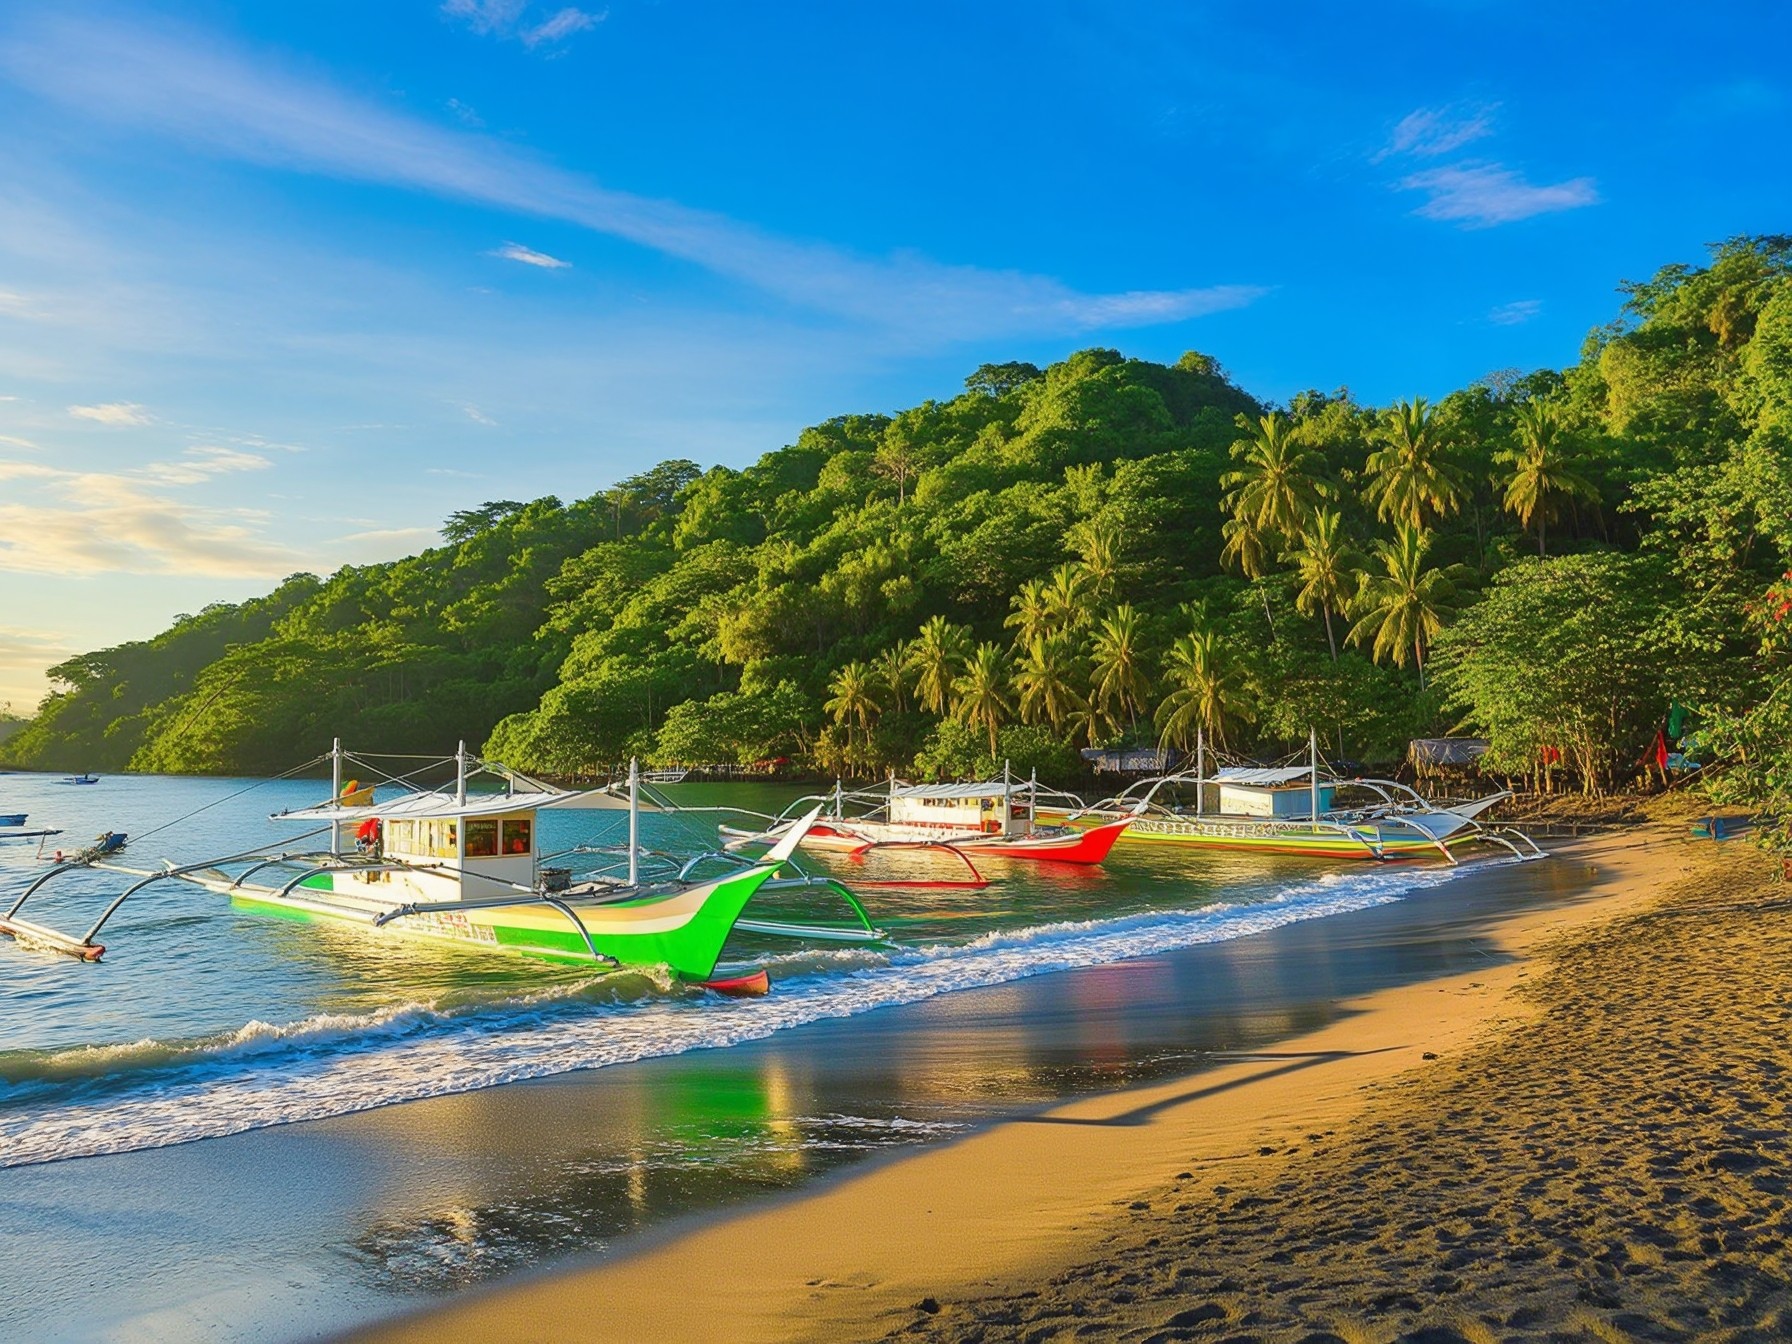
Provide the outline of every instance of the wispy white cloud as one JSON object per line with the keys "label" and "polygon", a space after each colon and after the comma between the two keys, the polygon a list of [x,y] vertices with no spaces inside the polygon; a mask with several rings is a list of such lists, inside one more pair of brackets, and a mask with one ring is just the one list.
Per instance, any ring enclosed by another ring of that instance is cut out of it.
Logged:
{"label": "wispy white cloud", "polygon": [[463,412],[467,419],[481,425],[495,427],[498,422],[484,413],[476,406],[468,404],[462,407]]}
{"label": "wispy white cloud", "polygon": [[518,262],[524,264],[545,269],[561,269],[570,267],[571,263],[520,244],[513,242],[506,242],[502,247],[492,250],[488,255]]}
{"label": "wispy white cloud", "polygon": [[0,290],[0,315],[21,320],[44,320],[50,316],[49,311],[37,300],[13,291]]}
{"label": "wispy white cloud", "polygon": [[477,34],[516,39],[531,48],[560,42],[576,33],[595,27],[607,16],[607,11],[591,12],[572,7],[563,7],[539,21],[532,19],[530,0],[444,0],[440,9],[444,15],[462,22]]}
{"label": "wispy white cloud", "polygon": [[474,108],[457,98],[449,98],[445,105],[465,125],[476,129],[485,127],[485,121]]}
{"label": "wispy white cloud", "polygon": [[[95,24],[49,14],[0,49],[0,69],[25,86],[80,112],[170,134],[235,158],[474,201],[522,215],[560,220],[651,248],[809,310],[878,327],[912,341],[1055,335],[1177,321],[1248,304],[1264,291],[1235,284],[1103,294],[1084,294],[1046,276],[943,264],[909,253],[873,260],[827,244],[783,239],[711,212],[616,191],[492,139],[405,116],[312,79],[295,77],[207,40],[119,22]],[[496,22],[509,10],[489,5],[468,10],[468,21]]]}
{"label": "wispy white cloud", "polygon": [[181,461],[151,463],[131,474],[144,481],[173,486],[199,484],[218,476],[267,469],[273,465],[270,460],[258,454],[216,446],[196,446],[186,450]]}
{"label": "wispy white cloud", "polygon": [[1496,306],[1489,312],[1487,320],[1495,325],[1510,326],[1523,324],[1540,315],[1543,305],[1540,299],[1524,299],[1510,302]]}
{"label": "wispy white cloud", "polygon": [[528,0],[444,0],[440,11],[445,15],[462,21],[475,32],[483,35],[506,32],[513,28],[527,7]]}
{"label": "wispy white cloud", "polygon": [[1453,105],[1440,108],[1419,108],[1403,117],[1393,128],[1386,144],[1374,157],[1377,162],[1393,156],[1435,157],[1450,153],[1492,133],[1495,105],[1468,107]]}
{"label": "wispy white cloud", "polygon": [[563,7],[543,22],[522,32],[521,37],[525,44],[532,47],[546,43],[558,42],[575,33],[593,28],[607,17],[607,10],[594,13],[571,7]]}
{"label": "wispy white cloud", "polygon": [[1398,185],[1403,190],[1424,192],[1428,199],[1413,212],[1427,219],[1458,223],[1465,228],[1481,228],[1523,220],[1537,215],[1575,209],[1599,203],[1600,198],[1591,177],[1582,177],[1551,184],[1533,184],[1518,172],[1498,163],[1467,163],[1418,172],[1403,179]]}
{"label": "wispy white cloud", "polygon": [[364,547],[371,545],[377,550],[386,554],[415,551],[417,549],[439,544],[441,537],[438,529],[421,527],[406,528],[377,528],[346,534],[336,539],[338,543],[349,546]]}
{"label": "wispy white cloud", "polygon": [[300,558],[288,548],[263,540],[252,525],[254,515],[242,510],[207,508],[173,500],[146,487],[155,477],[28,468],[33,464],[0,463],[0,479],[22,475],[54,487],[46,501],[32,502],[9,496],[0,505],[0,571],[47,574],[119,572],[200,575],[222,578],[278,578],[300,567]]}
{"label": "wispy white cloud", "polygon": [[42,451],[39,444],[24,438],[10,435],[0,434],[0,445],[30,451]]}
{"label": "wispy white cloud", "polygon": [[134,403],[105,403],[93,405],[71,405],[66,410],[70,416],[116,427],[146,425],[152,423],[152,418],[142,406]]}
{"label": "wispy white cloud", "polygon": [[354,533],[300,550],[268,538],[269,512],[251,507],[215,507],[176,497],[168,491],[202,483],[218,475],[268,469],[269,460],[227,448],[204,446],[189,450],[178,463],[154,463],[125,472],[78,471],[13,460],[0,460],[0,481],[12,480],[36,489],[35,499],[24,489],[9,490],[0,501],[0,573],[175,575],[237,580],[277,578],[315,565],[320,552],[338,563],[391,557],[436,535],[427,527]]}

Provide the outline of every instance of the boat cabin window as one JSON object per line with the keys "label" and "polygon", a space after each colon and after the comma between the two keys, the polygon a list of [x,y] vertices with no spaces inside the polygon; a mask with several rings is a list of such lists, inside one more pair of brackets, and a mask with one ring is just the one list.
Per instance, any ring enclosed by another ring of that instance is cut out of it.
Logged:
{"label": "boat cabin window", "polygon": [[458,823],[451,819],[432,819],[428,820],[395,820],[388,823],[386,831],[386,847],[388,851],[412,856],[452,859],[458,859]]}
{"label": "boat cabin window", "polygon": [[502,822],[502,853],[507,856],[532,854],[532,822],[528,819],[507,819]]}
{"label": "boat cabin window", "polygon": [[478,858],[491,858],[499,856],[499,822],[495,819],[469,819],[465,824],[465,857],[469,859]]}

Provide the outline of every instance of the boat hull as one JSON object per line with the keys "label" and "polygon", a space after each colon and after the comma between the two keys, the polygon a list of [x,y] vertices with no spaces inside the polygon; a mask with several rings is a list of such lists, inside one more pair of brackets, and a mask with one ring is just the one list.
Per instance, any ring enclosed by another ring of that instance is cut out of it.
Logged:
{"label": "boat hull", "polygon": [[[1062,833],[1006,837],[993,836],[974,831],[945,829],[934,831],[922,827],[877,821],[845,820],[821,820],[810,826],[800,845],[810,850],[859,854],[869,849],[952,849],[960,854],[1009,859],[1097,865],[1107,857],[1117,839],[1134,823],[1129,818],[1084,828],[1062,827]],[[767,836],[723,827],[720,832],[732,845],[766,841]]]}
{"label": "boat hull", "polygon": [[1117,837],[1119,843],[1164,845],[1331,859],[1380,861],[1447,857],[1447,853],[1437,840],[1404,828],[1385,827],[1372,823],[1350,826],[1312,828],[1309,823],[1284,821],[1275,822],[1234,819],[1178,819],[1139,817]]}
{"label": "boat hull", "polygon": [[240,908],[292,918],[358,924],[397,937],[432,939],[559,961],[592,963],[592,952],[625,966],[668,966],[679,978],[701,982],[712,978],[723,946],[747,904],[776,869],[767,864],[672,892],[621,900],[566,899],[561,903],[576,916],[583,933],[561,908],[539,901],[391,915],[395,907],[390,885],[366,883],[353,871],[315,874],[287,893],[268,888],[230,890],[231,902]]}

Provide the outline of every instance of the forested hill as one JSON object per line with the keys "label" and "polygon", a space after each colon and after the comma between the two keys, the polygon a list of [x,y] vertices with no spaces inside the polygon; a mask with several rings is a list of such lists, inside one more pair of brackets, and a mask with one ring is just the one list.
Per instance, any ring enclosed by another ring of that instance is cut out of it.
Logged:
{"label": "forested hill", "polygon": [[1623,290],[1622,308],[1566,370],[1497,374],[1436,401],[1365,407],[1342,390],[1265,407],[1198,353],[1167,366],[1091,349],[1050,367],[984,365],[954,400],[824,422],[742,471],[673,461],[580,502],[493,503],[450,519],[446,546],[400,562],[293,578],[268,598],[183,619],[162,636],[69,661],[33,724],[0,747],[15,765],[263,773],[312,756],[335,735],[368,750],[442,750],[463,736],[519,768],[591,774],[632,753],[666,763],[792,757],[828,770],[962,773],[1002,756],[1060,774],[1076,770],[1073,745],[1191,740],[1199,724],[1237,750],[1282,751],[1315,724],[1332,747],[1360,760],[1396,756],[1409,736],[1467,726],[1494,737],[1498,761],[1518,772],[1556,758],[1593,787],[1625,779],[1677,704],[1675,724],[1703,729],[1696,749],[1763,769],[1788,740],[1785,572],[1792,563],[1792,239],[1733,239],[1701,267],[1673,266]]}

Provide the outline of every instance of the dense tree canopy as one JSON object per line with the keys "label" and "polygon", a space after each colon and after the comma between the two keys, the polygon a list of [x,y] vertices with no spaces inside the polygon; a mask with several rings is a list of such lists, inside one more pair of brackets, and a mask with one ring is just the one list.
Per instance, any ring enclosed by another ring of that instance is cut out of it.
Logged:
{"label": "dense tree canopy", "polygon": [[1586,787],[1611,787],[1634,775],[1673,704],[1689,712],[1695,752],[1731,763],[1758,793],[1788,788],[1786,589],[1792,558],[1792,240],[1770,236],[1725,242],[1704,266],[1672,266],[1624,288],[1620,319],[1593,332],[1570,369],[1499,373],[1443,398],[1364,407],[1343,389],[1262,405],[1201,353],[1166,366],[1091,348],[1052,365],[984,364],[953,400],[826,421],[741,470],[674,459],[580,501],[493,501],[448,519],[444,547],[405,561],[292,579],[265,599],[185,617],[158,638],[69,660],[34,722],[0,748],[13,764],[250,772],[289,766],[341,735],[368,749],[439,749],[464,736],[523,769],[595,774],[634,753],[664,763],[782,758],[857,774],[990,768],[999,757],[1074,772],[1071,743],[1187,743],[1198,730],[1241,751],[1277,752],[1304,740],[1308,726],[1358,760],[1397,757],[1411,734],[1467,728],[1493,737],[1496,761],[1521,774],[1558,757]]}

